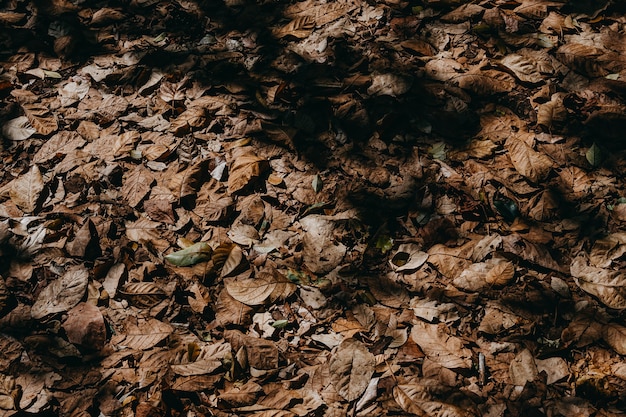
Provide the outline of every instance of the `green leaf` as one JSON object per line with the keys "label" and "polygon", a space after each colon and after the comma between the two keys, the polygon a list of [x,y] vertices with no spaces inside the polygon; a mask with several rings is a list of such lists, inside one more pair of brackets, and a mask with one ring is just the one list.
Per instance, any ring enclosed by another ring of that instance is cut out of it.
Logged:
{"label": "green leaf", "polygon": [[284,320],[276,320],[272,325],[272,327],[279,329],[282,329],[286,327],[288,323],[288,320]]}
{"label": "green leaf", "polygon": [[312,181],[312,187],[315,192],[318,193],[322,190],[323,186],[323,183],[319,175],[316,174]]}
{"label": "green leaf", "polygon": [[380,234],[382,235],[379,235],[376,241],[376,248],[380,250],[381,250],[382,253],[385,253],[392,249],[393,245],[393,239],[389,236],[384,234]]}
{"label": "green leaf", "polygon": [[503,217],[507,222],[512,222],[518,217],[520,213],[517,204],[512,200],[508,198],[504,197],[499,199],[494,199],[493,203],[497,210]]}
{"label": "green leaf", "polygon": [[428,152],[434,159],[443,160],[445,160],[446,156],[446,146],[444,142],[438,142],[429,147]]}
{"label": "green leaf", "polygon": [[602,160],[602,152],[599,146],[594,142],[592,146],[590,147],[586,153],[586,158],[590,164],[594,167],[598,167],[601,164]]}
{"label": "green leaf", "polygon": [[205,242],[198,242],[184,249],[165,256],[165,259],[170,263],[176,266],[190,266],[201,262],[205,262],[211,259],[212,253],[213,252],[210,246]]}

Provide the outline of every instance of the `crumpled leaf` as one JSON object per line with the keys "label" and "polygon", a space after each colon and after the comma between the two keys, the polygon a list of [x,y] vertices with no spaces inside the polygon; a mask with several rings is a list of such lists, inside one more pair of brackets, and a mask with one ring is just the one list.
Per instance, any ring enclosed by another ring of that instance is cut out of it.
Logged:
{"label": "crumpled leaf", "polygon": [[375,358],[373,354],[369,352],[363,343],[355,339],[351,338],[345,340],[339,345],[329,361],[330,375],[331,381],[340,395],[348,401],[353,401],[360,397],[366,389],[374,372]]}
{"label": "crumpled leaf", "polygon": [[603,327],[602,335],[604,340],[620,355],[626,355],[626,327],[623,326],[616,323],[609,323]]}
{"label": "crumpled leaf", "polygon": [[595,267],[590,265],[587,255],[581,254],[573,260],[570,269],[571,274],[575,279],[576,284],[586,292],[596,297],[609,308],[618,309],[626,309],[626,273],[622,270]]}
{"label": "crumpled leaf", "polygon": [[407,93],[410,89],[413,82],[411,78],[394,74],[389,73],[385,74],[380,74],[372,76],[372,85],[367,90],[368,95],[388,95],[394,97]]}
{"label": "crumpled leaf", "polygon": [[166,255],[165,258],[168,262],[176,266],[190,266],[201,262],[205,262],[211,259],[213,251],[207,242],[199,242],[183,249]]}
{"label": "crumpled leaf", "polygon": [[226,289],[232,298],[244,304],[252,306],[264,304],[266,302],[272,303],[279,299],[284,299],[293,293],[297,288],[295,284],[290,281],[280,273],[274,269],[269,269],[257,273],[255,277],[248,277],[247,274],[231,278],[225,278],[224,281]]}
{"label": "crumpled leaf", "polygon": [[528,349],[525,349],[519,353],[510,364],[509,371],[510,378],[514,385],[523,386],[528,382],[534,381],[539,375],[533,355]]}

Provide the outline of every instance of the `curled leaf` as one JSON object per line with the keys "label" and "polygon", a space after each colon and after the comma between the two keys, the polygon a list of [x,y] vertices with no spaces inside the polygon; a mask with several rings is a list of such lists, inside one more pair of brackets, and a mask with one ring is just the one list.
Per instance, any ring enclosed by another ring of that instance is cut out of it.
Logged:
{"label": "curled leaf", "polygon": [[165,256],[165,259],[172,264],[176,266],[189,266],[210,260],[213,252],[210,246],[205,242],[198,242],[184,249]]}

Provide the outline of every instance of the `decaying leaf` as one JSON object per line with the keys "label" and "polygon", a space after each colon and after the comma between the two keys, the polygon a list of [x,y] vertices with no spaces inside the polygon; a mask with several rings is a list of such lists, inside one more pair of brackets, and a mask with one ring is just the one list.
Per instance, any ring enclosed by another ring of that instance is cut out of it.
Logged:
{"label": "decaying leaf", "polygon": [[519,353],[510,364],[509,372],[512,383],[519,386],[523,386],[528,382],[532,382],[538,377],[539,373],[533,355],[528,349],[525,349]]}
{"label": "decaying leaf", "polygon": [[74,344],[90,350],[97,351],[103,349],[106,341],[106,328],[103,316],[98,307],[92,304],[83,302],[71,309],[68,313],[68,318],[63,323],[63,328],[70,342]]}
{"label": "decaying leaf", "polygon": [[626,355],[626,327],[615,323],[611,323],[603,326],[603,338],[618,354],[622,355]]}
{"label": "decaying leaf", "polygon": [[418,245],[412,244],[404,244],[399,246],[397,251],[389,261],[392,268],[393,269],[398,272],[414,270],[422,266],[428,258],[428,254],[420,250],[421,249]]}
{"label": "decaying leaf", "polygon": [[521,139],[512,137],[507,140],[505,145],[509,152],[509,155],[514,166],[519,173],[536,183],[544,179],[548,174],[552,168],[553,164],[550,158],[543,154],[535,151]]}
{"label": "decaying leaf", "polygon": [[349,401],[355,400],[361,396],[367,387],[374,372],[375,360],[374,355],[368,351],[364,344],[355,339],[345,339],[339,346],[331,357],[329,364],[331,375],[331,380],[336,389],[342,397]]}
{"label": "decaying leaf", "polygon": [[32,306],[31,313],[32,317],[36,319],[40,319],[48,315],[67,311],[78,304],[82,300],[86,293],[89,277],[89,273],[85,267],[81,266],[75,266],[70,268],[59,278],[55,280],[43,289]]}

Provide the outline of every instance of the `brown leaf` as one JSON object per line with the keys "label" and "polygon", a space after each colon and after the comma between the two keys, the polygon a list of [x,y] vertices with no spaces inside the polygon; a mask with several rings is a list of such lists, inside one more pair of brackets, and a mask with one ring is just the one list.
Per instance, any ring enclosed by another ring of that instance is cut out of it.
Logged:
{"label": "brown leaf", "polygon": [[173,330],[172,326],[156,319],[151,318],[149,319],[140,321],[138,324],[130,324],[127,328],[125,333],[112,337],[111,344],[125,346],[132,349],[145,350],[152,348],[167,338],[171,334]]}
{"label": "brown leaf", "polygon": [[123,196],[127,201],[130,206],[134,208],[137,207],[150,191],[152,186],[156,182],[154,177],[143,165],[137,165],[132,171],[128,172],[123,181],[123,189],[122,187]]}
{"label": "brown leaf", "polygon": [[76,345],[92,350],[99,350],[103,349],[106,341],[106,329],[104,319],[99,308],[92,304],[83,302],[71,309],[68,313],[68,318],[64,321],[62,326],[70,342]]}
{"label": "brown leaf", "polygon": [[134,282],[124,285],[123,289],[119,290],[119,293],[129,300],[134,305],[138,307],[144,307],[148,308],[156,305],[166,298],[166,293],[159,285],[153,282]]}
{"label": "brown leaf", "polygon": [[75,266],[68,269],[61,278],[56,279],[41,291],[31,309],[31,314],[34,319],[40,319],[48,315],[67,311],[78,304],[84,297],[88,286],[89,274],[87,270],[82,266]]}
{"label": "brown leaf", "polygon": [[472,351],[464,347],[462,340],[450,335],[445,331],[443,326],[417,321],[413,326],[411,333],[411,337],[420,347],[427,357],[445,367],[451,369],[469,369],[472,365]]}
{"label": "brown leaf", "polygon": [[363,343],[355,339],[350,338],[343,341],[331,357],[329,362],[329,366],[331,374],[331,380],[336,389],[342,397],[348,401],[353,401],[360,397],[367,387],[374,372],[375,362],[375,358],[373,354],[369,352]]}
{"label": "brown leaf", "polygon": [[552,168],[553,164],[552,160],[544,154],[535,151],[528,145],[524,141],[512,136],[506,141],[505,146],[508,150],[512,163],[517,171],[535,183],[538,183],[546,178]]}
{"label": "brown leaf", "polygon": [[37,165],[33,164],[29,171],[16,179],[11,183],[11,187],[9,191],[9,195],[11,199],[19,208],[28,213],[32,213],[37,209],[41,193],[44,188],[44,182],[40,171]]}
{"label": "brown leaf", "polygon": [[84,258],[87,260],[94,260],[102,254],[97,229],[93,222],[89,218],[77,232],[73,240],[66,244],[66,250],[70,256]]}
{"label": "brown leaf", "polygon": [[515,82],[512,76],[504,72],[493,70],[487,70],[481,71],[479,70],[459,75],[453,76],[452,81],[461,88],[471,91],[479,95],[488,95],[507,92],[512,90],[515,85]]}
{"label": "brown leaf", "polygon": [[570,267],[571,274],[575,279],[576,284],[586,292],[598,298],[604,304],[610,308],[622,310],[626,308],[626,276],[623,271],[605,268],[600,268],[589,265],[589,261],[586,255],[581,254],[574,259]]}
{"label": "brown leaf", "polygon": [[234,194],[242,190],[250,185],[269,169],[268,161],[258,157],[254,152],[253,147],[247,146],[238,148],[234,148],[231,153],[231,161],[229,169],[228,188],[229,194]]}
{"label": "brown leaf", "polygon": [[22,104],[23,110],[31,125],[36,129],[39,134],[46,136],[59,129],[56,117],[50,113],[48,108],[40,104]]}
{"label": "brown leaf", "polygon": [[86,142],[78,133],[70,131],[62,131],[49,138],[34,156],[32,161],[35,163],[42,163],[55,158],[60,158],[74,150],[83,146]]}

